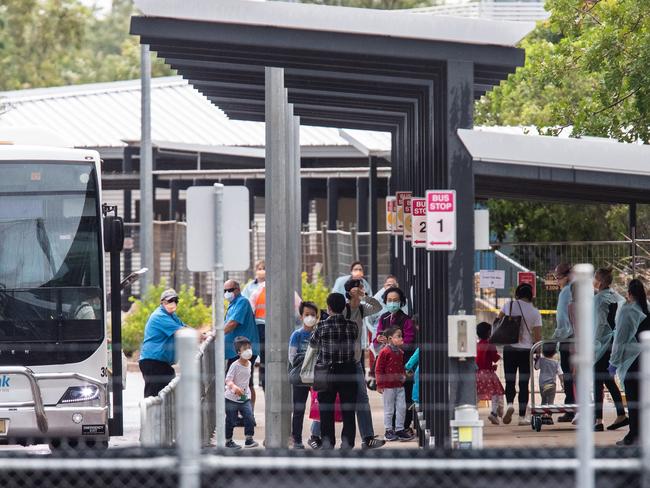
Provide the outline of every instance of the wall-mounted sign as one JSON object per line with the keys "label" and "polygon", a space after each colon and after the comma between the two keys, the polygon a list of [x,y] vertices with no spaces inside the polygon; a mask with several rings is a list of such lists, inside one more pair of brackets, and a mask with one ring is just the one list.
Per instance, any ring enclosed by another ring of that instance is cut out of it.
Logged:
{"label": "wall-mounted sign", "polygon": [[537,297],[536,296],[536,272],[517,272],[517,279],[518,285],[527,284],[531,285],[533,293],[533,298]]}
{"label": "wall-mounted sign", "polygon": [[411,241],[413,247],[424,248],[426,247],[426,241],[427,237],[426,228],[426,199],[414,197],[411,200],[412,239]]}
{"label": "wall-mounted sign", "polygon": [[480,288],[505,289],[505,270],[480,270],[479,274],[480,280]]}
{"label": "wall-mounted sign", "polygon": [[456,192],[453,190],[426,190],[426,205],[427,223],[426,225],[427,237],[426,249],[432,251],[447,251],[456,250]]}

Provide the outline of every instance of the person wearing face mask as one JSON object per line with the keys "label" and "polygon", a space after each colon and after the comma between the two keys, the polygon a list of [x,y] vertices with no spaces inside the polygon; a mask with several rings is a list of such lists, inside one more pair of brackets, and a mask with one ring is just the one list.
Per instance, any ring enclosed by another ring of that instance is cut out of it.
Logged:
{"label": "person wearing face mask", "polygon": [[[416,331],[415,326],[411,317],[401,310],[406,304],[406,297],[403,291],[397,287],[386,289],[383,298],[387,311],[381,315],[378,325],[376,339],[372,342],[376,350],[387,344],[387,339],[384,333],[386,330],[396,327],[402,331],[403,343],[401,347],[403,353],[403,362],[405,366],[415,351],[416,347]],[[409,435],[415,434],[411,424],[413,417],[412,402],[413,378],[409,377],[404,384],[404,388],[407,407],[404,428]]]}
{"label": "person wearing face mask", "polygon": [[354,261],[350,267],[350,275],[342,276],[337,279],[332,289],[332,293],[339,293],[344,295],[346,294],[345,283],[351,280],[360,280],[363,286],[364,291],[369,295],[372,295],[371,286],[364,276],[364,267],[360,261]]}
{"label": "person wearing face mask", "polygon": [[[560,351],[561,365],[564,375],[565,405],[575,404],[575,398],[573,376],[573,368],[571,359],[573,344],[569,342],[561,342],[567,339],[571,339],[575,336],[569,313],[570,304],[572,300],[571,279],[571,274],[572,266],[567,263],[561,263],[555,269],[554,274],[561,289],[558,299],[556,310],[556,328],[551,339],[560,341]],[[558,418],[558,422],[570,422],[574,420],[575,413],[567,412]]]}
{"label": "person wearing face mask", "polygon": [[609,367],[609,371],[612,376],[617,375],[624,386],[629,414],[629,433],[616,444],[620,446],[627,446],[637,444],[639,439],[640,415],[639,394],[640,372],[640,334],[650,329],[650,316],[645,288],[642,282],[638,279],[632,279],[628,285],[627,298],[626,303],[621,306],[620,312],[617,316]]}
{"label": "person wearing face mask", "polygon": [[[312,302],[302,302],[299,307],[299,311],[302,323],[302,327],[294,331],[290,337],[288,353],[288,357],[289,365],[293,368],[297,367],[302,364],[313,331],[318,319],[318,308],[316,304]],[[292,389],[293,408],[292,417],[292,437],[294,449],[304,449],[302,438],[303,423],[307,400],[309,392],[309,386],[305,385],[297,385],[293,384]]]}
{"label": "person wearing face mask", "polygon": [[139,366],[144,378],[144,397],[155,396],[175,378],[175,372],[172,366],[175,361],[175,347],[174,336],[177,331],[185,326],[175,313],[178,305],[178,295],[174,289],[167,289],[161,294],[160,305],[150,316],[145,326],[144,337],[140,352]]}
{"label": "person wearing face mask", "polygon": [[259,260],[255,265],[255,279],[251,281],[246,285],[242,291],[242,295],[247,299],[250,300],[252,296],[265,282],[266,269],[265,266],[265,260]]}
{"label": "person wearing face mask", "polygon": [[224,322],[224,341],[225,357],[227,360],[227,367],[229,368],[231,364],[238,360],[238,354],[234,347],[234,342],[235,338],[240,336],[248,339],[252,346],[252,357],[250,361],[251,374],[250,377],[251,401],[252,410],[254,410],[256,395],[253,386],[253,376],[254,366],[256,359],[259,354],[259,335],[257,326],[254,318],[253,311],[248,300],[242,296],[240,289],[239,283],[233,280],[228,280],[224,285],[224,297],[229,303]]}
{"label": "person wearing face mask", "polygon": [[226,441],[225,447],[232,449],[238,449],[242,448],[232,440],[234,427],[237,423],[238,414],[242,416],[244,425],[245,441],[244,448],[258,447],[258,443],[254,439],[254,431],[255,423],[250,399],[252,390],[250,384],[252,353],[252,345],[248,338],[240,336],[235,338],[233,346],[239,357],[229,366],[225,381],[225,393],[226,427],[225,433]]}

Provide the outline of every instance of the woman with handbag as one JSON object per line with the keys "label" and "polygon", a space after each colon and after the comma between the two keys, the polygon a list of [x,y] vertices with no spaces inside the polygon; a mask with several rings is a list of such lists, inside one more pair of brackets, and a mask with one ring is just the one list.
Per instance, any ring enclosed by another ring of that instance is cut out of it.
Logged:
{"label": "woman with handbag", "polygon": [[318,398],[320,406],[321,429],[323,448],[333,449],[336,445],[334,407],[337,393],[340,397],[343,418],[342,448],[353,448],[356,434],[355,411],[357,392],[357,374],[355,353],[360,330],[356,323],[345,318],[343,314],[346,306],[345,297],[338,293],[331,293],[327,299],[329,318],[318,323],[309,343],[310,347],[319,350],[314,371],[314,389],[319,393]]}
{"label": "woman with handbag", "polygon": [[300,378],[300,373],[312,333],[318,319],[318,308],[316,304],[312,302],[302,302],[299,307],[299,311],[303,326],[293,332],[290,338],[288,352],[289,376],[289,380],[292,386],[292,400],[293,404],[292,421],[292,437],[294,449],[305,449],[302,440],[302,430],[307,398],[310,390],[309,385],[303,384]]}
{"label": "woman with handbag", "polygon": [[533,344],[541,340],[541,331],[542,321],[540,312],[533,304],[533,291],[530,284],[521,284],[516,288],[515,299],[508,302],[500,312],[498,320],[502,319],[507,315],[511,317],[521,317],[521,324],[519,330],[519,341],[503,347],[503,360],[506,384],[505,393],[507,405],[503,420],[503,424],[510,424],[514,412],[513,400],[517,394],[515,385],[518,377],[518,403],[519,425],[529,425],[530,423],[526,418],[526,410],[529,399],[530,358],[530,351]]}

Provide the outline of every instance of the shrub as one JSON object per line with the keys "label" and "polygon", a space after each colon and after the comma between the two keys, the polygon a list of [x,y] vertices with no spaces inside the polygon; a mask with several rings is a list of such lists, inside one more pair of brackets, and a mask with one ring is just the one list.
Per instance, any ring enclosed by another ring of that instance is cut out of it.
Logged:
{"label": "shrub", "polygon": [[307,279],[307,272],[302,272],[302,297],[303,301],[311,301],[317,304],[320,309],[326,309],[327,307],[326,301],[327,297],[330,292],[329,288],[325,284],[323,279],[320,275],[316,275],[314,279],[310,284]]}
{"label": "shrub", "polygon": [[[156,286],[149,287],[142,301],[130,296],[129,301],[134,304],[130,313],[125,317],[122,327],[122,346],[125,354],[130,355],[140,347],[144,336],[144,329],[147,321],[152,312],[160,305],[160,295],[168,286],[164,280]],[[201,298],[195,297],[195,289],[183,284],[178,291],[179,299],[177,314],[184,324],[195,328],[211,324],[211,308],[206,306]]]}

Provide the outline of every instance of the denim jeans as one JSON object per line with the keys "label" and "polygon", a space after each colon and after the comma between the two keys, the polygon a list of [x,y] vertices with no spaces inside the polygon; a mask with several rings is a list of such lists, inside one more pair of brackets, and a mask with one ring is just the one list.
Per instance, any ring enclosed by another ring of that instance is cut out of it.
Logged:
{"label": "denim jeans", "polygon": [[244,432],[247,437],[252,437],[254,434],[254,419],[250,399],[243,403],[235,402],[227,399],[225,400],[226,416],[226,430],[225,435],[226,439],[232,439],[234,427],[237,421],[238,413],[240,413],[244,421]]}
{"label": "denim jeans", "polygon": [[362,362],[356,362],[357,393],[356,391],[356,416],[360,434],[362,439],[374,436],[374,430],[372,420],[372,416],[370,408],[364,369]]}

